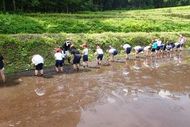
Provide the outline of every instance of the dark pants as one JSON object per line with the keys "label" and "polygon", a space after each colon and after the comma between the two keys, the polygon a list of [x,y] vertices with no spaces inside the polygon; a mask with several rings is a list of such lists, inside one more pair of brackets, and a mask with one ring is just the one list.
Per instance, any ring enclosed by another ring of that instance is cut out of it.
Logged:
{"label": "dark pants", "polygon": [[43,63],[41,63],[35,66],[36,68],[36,70],[42,70],[43,68]]}
{"label": "dark pants", "polygon": [[131,49],[133,48],[130,47],[126,49],[126,54],[130,54],[131,53]]}
{"label": "dark pants", "polygon": [[55,66],[58,67],[62,67],[63,65],[63,60],[56,60]]}
{"label": "dark pants", "polygon": [[80,64],[81,55],[80,54],[76,54],[74,55],[73,64]]}
{"label": "dark pants", "polygon": [[88,60],[88,55],[83,55],[83,62],[87,62]]}
{"label": "dark pants", "polygon": [[97,57],[98,60],[102,60],[103,58],[103,54],[99,54]]}

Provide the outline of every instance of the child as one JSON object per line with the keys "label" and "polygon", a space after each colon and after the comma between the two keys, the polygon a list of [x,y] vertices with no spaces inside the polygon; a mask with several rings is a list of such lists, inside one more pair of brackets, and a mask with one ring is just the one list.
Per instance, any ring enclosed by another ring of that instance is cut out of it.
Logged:
{"label": "child", "polygon": [[149,45],[147,46],[145,46],[144,49],[144,53],[146,57],[149,57],[150,56],[150,52],[151,46]]}
{"label": "child", "polygon": [[86,67],[88,67],[88,48],[87,44],[83,44],[82,47],[84,48],[82,52],[83,56],[83,65],[84,69]]}
{"label": "child", "polygon": [[157,45],[157,49],[155,50],[160,51],[161,49],[162,43],[163,42],[159,39],[156,40]]}
{"label": "child", "polygon": [[4,60],[3,62],[4,59],[2,55],[0,53],[0,75],[2,79],[3,82],[5,82],[4,68]]}
{"label": "child", "polygon": [[114,55],[115,57],[118,53],[118,51],[114,48],[111,46],[109,46],[109,50],[108,50],[110,57],[110,61],[114,61]]}
{"label": "child", "polygon": [[157,50],[157,54],[158,58],[161,58],[162,56],[162,41],[159,39],[156,40],[157,45],[157,49],[155,50]]}
{"label": "child", "polygon": [[158,50],[158,45],[156,40],[154,40],[152,44],[151,50],[152,52],[156,52],[157,48]]}
{"label": "child", "polygon": [[59,72],[59,69],[62,73],[63,71],[63,64],[64,54],[63,54],[61,49],[59,47],[57,50],[56,48],[56,53],[54,55],[56,61],[55,64],[55,68],[56,72]]}
{"label": "child", "polygon": [[125,51],[126,55],[126,59],[129,59],[129,55],[131,52],[132,48],[129,44],[125,44],[124,46],[123,44],[123,47]]}
{"label": "child", "polygon": [[96,49],[96,53],[94,54],[97,54],[97,64],[100,65],[101,65],[101,63],[103,59],[104,53],[102,49],[101,49],[99,45],[97,45]]}
{"label": "child", "polygon": [[182,50],[184,45],[186,41],[186,39],[181,33],[179,39],[180,47],[181,51]]}
{"label": "child", "polygon": [[176,51],[179,51],[179,49],[181,46],[179,42],[177,42],[176,41],[175,46]]}
{"label": "child", "polygon": [[39,71],[40,73],[40,75],[43,76],[43,71],[44,59],[41,55],[37,54],[35,55],[33,55],[32,60],[32,64],[36,65],[35,66],[35,76],[38,76]]}
{"label": "child", "polygon": [[71,53],[71,55],[72,53],[74,58],[73,59],[73,66],[75,70],[79,71],[79,67],[81,56],[80,52],[76,49],[74,45],[71,45],[71,51],[70,49]]}
{"label": "child", "polygon": [[139,53],[140,53],[144,51],[144,48],[140,46],[136,46],[134,47],[136,58],[137,58]]}
{"label": "child", "polygon": [[154,40],[152,44],[151,51],[154,56],[154,52],[155,54],[158,48],[157,40]]}

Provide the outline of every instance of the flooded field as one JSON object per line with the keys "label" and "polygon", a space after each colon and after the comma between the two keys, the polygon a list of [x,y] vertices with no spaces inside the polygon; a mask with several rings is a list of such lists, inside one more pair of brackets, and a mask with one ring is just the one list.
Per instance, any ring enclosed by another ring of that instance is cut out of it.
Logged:
{"label": "flooded field", "polygon": [[1,84],[0,91],[0,127],[189,127],[190,125],[190,52],[186,51],[181,54],[177,54],[169,58],[153,59],[147,59],[143,58],[136,60],[130,60],[126,63],[121,60],[117,62],[113,63],[109,66],[103,66],[100,68],[95,68],[85,69],[76,73],[70,73],[69,71],[63,74],[55,74],[52,70],[46,71],[46,74],[44,78],[31,76],[31,73],[13,76],[8,77],[12,80],[8,82],[6,87]]}

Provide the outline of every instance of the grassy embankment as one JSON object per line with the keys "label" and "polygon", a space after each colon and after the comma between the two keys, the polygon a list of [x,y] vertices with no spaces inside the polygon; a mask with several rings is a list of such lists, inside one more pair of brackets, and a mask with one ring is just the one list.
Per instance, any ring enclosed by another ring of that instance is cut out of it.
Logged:
{"label": "grassy embankment", "polygon": [[80,45],[81,43],[85,41],[89,42],[91,48],[93,48],[95,43],[101,43],[105,49],[108,44],[118,47],[127,42],[133,45],[139,44],[144,45],[150,43],[151,37],[160,37],[164,41],[176,41],[178,37],[178,33],[184,33],[188,40],[190,39],[190,5],[185,7],[170,8],[143,10],[121,11],[117,11],[97,12],[93,13],[89,12],[85,12],[77,14],[24,14],[20,15],[12,14],[0,14],[0,52],[5,56],[7,72],[12,72],[29,69],[31,68],[30,63],[30,58],[33,54],[38,53],[42,54],[46,59],[46,67],[54,64],[52,49],[57,46],[61,45],[64,40],[69,37],[73,40],[76,45]]}

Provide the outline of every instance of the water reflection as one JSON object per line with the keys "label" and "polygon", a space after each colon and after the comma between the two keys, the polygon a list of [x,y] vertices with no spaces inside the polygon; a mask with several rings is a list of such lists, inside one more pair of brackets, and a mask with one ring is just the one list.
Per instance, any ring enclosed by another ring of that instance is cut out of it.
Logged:
{"label": "water reflection", "polygon": [[35,90],[36,95],[40,96],[44,96],[46,92],[44,85],[45,85],[45,82],[43,77],[35,77],[35,85],[36,83],[35,87],[34,92]]}
{"label": "water reflection", "polygon": [[45,127],[49,126],[60,127],[111,127],[121,127],[128,126],[132,127],[141,126],[141,127],[154,126],[176,127],[180,126],[185,127],[190,125],[189,119],[190,115],[190,86],[189,84],[190,66],[186,59],[188,56],[176,53],[166,57],[158,58],[154,57],[129,60],[125,63],[113,63],[109,66],[105,66],[85,73],[77,73],[56,75],[52,78],[32,77],[19,77],[23,80],[19,82],[21,85],[13,87],[0,89],[1,94],[0,99],[1,114],[0,115],[0,126],[4,127],[9,126],[36,126]]}

